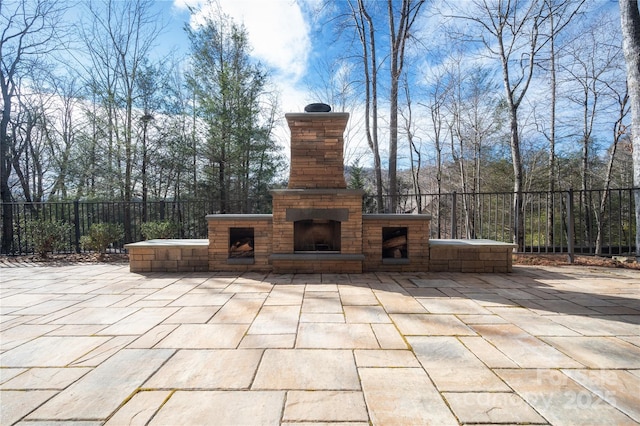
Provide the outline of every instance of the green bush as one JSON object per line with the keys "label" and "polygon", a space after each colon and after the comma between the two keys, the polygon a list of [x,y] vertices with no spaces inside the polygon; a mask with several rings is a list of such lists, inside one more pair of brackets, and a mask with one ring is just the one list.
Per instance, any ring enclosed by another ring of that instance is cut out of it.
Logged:
{"label": "green bush", "polygon": [[152,221],[150,222],[146,222],[141,225],[141,231],[143,236],[146,240],[157,239],[166,239],[177,238],[178,234],[178,227],[176,223],[169,221]]}
{"label": "green bush", "polygon": [[81,237],[80,242],[83,249],[96,251],[102,255],[106,253],[106,251],[111,244],[124,238],[124,230],[123,225],[111,223],[93,223],[89,230],[89,234]]}
{"label": "green bush", "polygon": [[72,227],[71,225],[62,221],[51,221],[39,219],[26,222],[26,230],[31,236],[34,252],[46,259],[48,252],[65,250],[66,246],[65,244],[69,237]]}

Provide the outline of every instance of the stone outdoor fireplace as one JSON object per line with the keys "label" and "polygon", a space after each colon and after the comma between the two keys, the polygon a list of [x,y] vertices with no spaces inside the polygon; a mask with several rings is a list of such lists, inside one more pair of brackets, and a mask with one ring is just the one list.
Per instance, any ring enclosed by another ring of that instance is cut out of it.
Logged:
{"label": "stone outdoor fireplace", "polygon": [[475,272],[510,272],[512,267],[511,251],[516,245],[488,240],[429,240],[430,216],[421,214],[362,214],[363,191],[347,188],[344,175],[343,136],[349,117],[349,113],[333,113],[325,104],[312,104],[304,108],[306,112],[285,114],[291,133],[291,164],[288,188],[271,190],[273,214],[222,214],[208,215],[208,240],[152,240],[128,244],[131,272],[180,271],[228,271],[233,272],[256,271],[284,274],[299,273],[355,273],[381,271],[394,272],[445,271]]}
{"label": "stone outdoor fireplace", "polygon": [[330,108],[323,104],[312,104],[302,113],[290,113],[285,116],[291,132],[291,161],[288,188],[271,190],[273,201],[272,215],[208,215],[209,231],[209,269],[233,271],[256,270],[280,273],[357,273],[365,271],[428,271],[429,225],[430,216],[424,215],[362,215],[362,190],[347,189],[344,173],[343,136],[349,117],[348,113],[330,112]]}

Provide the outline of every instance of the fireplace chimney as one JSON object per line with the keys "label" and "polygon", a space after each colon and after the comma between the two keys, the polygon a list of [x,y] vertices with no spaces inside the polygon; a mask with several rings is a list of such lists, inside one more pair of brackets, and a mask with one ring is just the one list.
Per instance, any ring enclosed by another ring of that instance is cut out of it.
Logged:
{"label": "fireplace chimney", "polygon": [[347,187],[344,175],[343,134],[350,114],[330,112],[331,108],[325,104],[310,104],[305,107],[305,113],[289,113],[285,115],[291,132],[291,158],[290,173],[288,189],[343,189]]}

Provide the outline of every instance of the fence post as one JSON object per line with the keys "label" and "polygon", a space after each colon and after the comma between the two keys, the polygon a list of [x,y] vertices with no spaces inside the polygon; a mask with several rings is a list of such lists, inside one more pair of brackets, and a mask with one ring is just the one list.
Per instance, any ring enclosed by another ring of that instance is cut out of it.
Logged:
{"label": "fence post", "polygon": [[452,213],[451,218],[452,222],[451,229],[452,239],[457,239],[457,193],[455,190],[452,194]]}
{"label": "fence post", "polygon": [[78,200],[74,200],[74,217],[75,239],[75,247],[76,253],[80,253],[80,223],[79,206],[79,202]]}
{"label": "fence post", "polygon": [[160,221],[164,221],[165,219],[165,202],[166,201],[162,200],[160,202]]}
{"label": "fence post", "polygon": [[574,261],[574,227],[575,223],[573,209],[573,205],[574,197],[573,190],[574,189],[570,188],[567,194],[567,234],[568,262],[573,265]]}

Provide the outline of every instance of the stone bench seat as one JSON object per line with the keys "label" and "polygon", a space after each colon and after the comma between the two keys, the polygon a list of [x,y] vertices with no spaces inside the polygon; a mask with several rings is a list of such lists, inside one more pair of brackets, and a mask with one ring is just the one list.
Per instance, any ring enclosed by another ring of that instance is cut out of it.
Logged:
{"label": "stone bench seat", "polygon": [[518,245],[485,239],[471,239],[467,240],[447,239],[429,239],[430,250],[429,271],[434,272],[456,272],[479,273],[504,273],[512,271],[512,252]]}
{"label": "stone bench seat", "polygon": [[209,257],[208,253],[209,239],[156,239],[127,244],[125,246],[129,254],[130,272],[204,272],[209,271]]}

